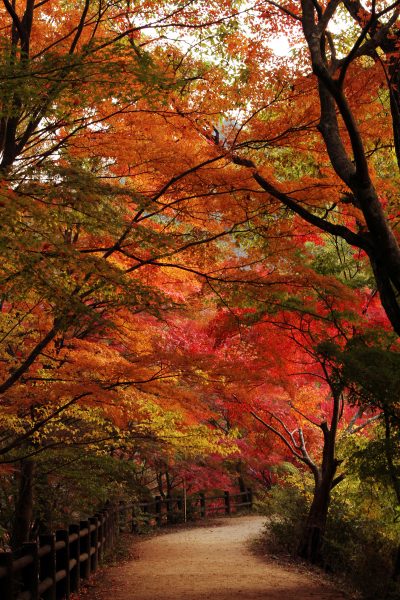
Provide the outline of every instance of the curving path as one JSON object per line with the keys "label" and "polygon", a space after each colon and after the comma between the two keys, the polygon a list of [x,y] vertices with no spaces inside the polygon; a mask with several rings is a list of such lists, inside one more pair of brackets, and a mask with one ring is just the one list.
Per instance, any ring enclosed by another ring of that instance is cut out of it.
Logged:
{"label": "curving path", "polygon": [[182,529],[134,543],[134,559],[128,563],[107,569],[89,595],[89,600],[276,600],[343,600],[344,596],[319,580],[317,576],[299,572],[295,567],[282,566],[274,561],[254,556],[248,548],[248,542],[260,533],[265,519],[256,515],[238,518],[218,520],[205,528]]}

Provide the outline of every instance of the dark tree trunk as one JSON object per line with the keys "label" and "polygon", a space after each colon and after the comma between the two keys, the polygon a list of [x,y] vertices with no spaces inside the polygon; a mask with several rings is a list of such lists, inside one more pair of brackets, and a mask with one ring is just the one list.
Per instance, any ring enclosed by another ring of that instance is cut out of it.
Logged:
{"label": "dark tree trunk", "polygon": [[164,501],[166,496],[166,495],[164,491],[163,480],[163,471],[160,471],[156,473],[157,485],[159,494]]}
{"label": "dark tree trunk", "polygon": [[167,493],[167,497],[171,497],[173,488],[169,472],[168,470],[165,471],[166,487]]}
{"label": "dark tree trunk", "polygon": [[394,567],[392,575],[393,580],[396,582],[400,582],[400,545],[398,545],[395,559],[394,563]]}
{"label": "dark tree trunk", "polygon": [[373,271],[381,302],[386,314],[392,325],[395,332],[400,336],[400,306],[398,300],[399,295],[397,289],[400,286],[395,287],[389,273],[388,273],[384,258],[383,256],[377,257],[378,252],[372,253],[368,253],[368,254]]}
{"label": "dark tree trunk", "polygon": [[322,563],[322,548],[326,530],[327,519],[329,510],[331,490],[344,478],[343,474],[335,477],[337,469],[340,463],[335,457],[335,448],[337,425],[339,420],[340,400],[340,395],[341,391],[337,390],[334,396],[334,407],[332,421],[330,430],[326,423],[320,424],[324,435],[324,441],[322,463],[321,467],[313,469],[314,479],[315,483],[313,499],[298,548],[298,555],[304,559],[314,564]]}
{"label": "dark tree trunk", "polygon": [[323,481],[315,487],[313,500],[309,512],[301,539],[298,548],[298,555],[302,558],[314,564],[320,563],[322,559],[322,548],[323,540],[325,535],[327,519],[330,501],[330,494],[332,483],[332,478],[326,481]]}
{"label": "dark tree trunk", "polygon": [[33,514],[33,489],[34,467],[34,462],[28,459],[23,459],[20,464],[20,468],[18,494],[16,499],[14,520],[11,535],[11,547],[15,549],[19,548],[23,543],[29,540],[29,537]]}
{"label": "dark tree trunk", "polygon": [[236,462],[236,466],[237,480],[239,488],[241,494],[243,494],[247,493],[247,487],[243,478],[243,472],[242,474],[243,468],[242,461],[240,460]]}

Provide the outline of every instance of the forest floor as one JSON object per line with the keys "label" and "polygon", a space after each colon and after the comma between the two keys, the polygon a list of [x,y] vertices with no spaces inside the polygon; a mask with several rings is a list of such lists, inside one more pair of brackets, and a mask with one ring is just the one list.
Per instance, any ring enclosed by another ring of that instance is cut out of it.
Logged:
{"label": "forest floor", "polygon": [[335,588],[321,573],[308,570],[304,565],[280,561],[279,557],[270,555],[256,556],[250,545],[262,531],[265,517],[255,516],[245,516],[237,518],[223,518],[210,521],[203,527],[177,529],[142,539],[132,538],[129,560],[118,565],[112,565],[100,571],[81,595],[82,600],[265,600],[342,600],[347,597]]}

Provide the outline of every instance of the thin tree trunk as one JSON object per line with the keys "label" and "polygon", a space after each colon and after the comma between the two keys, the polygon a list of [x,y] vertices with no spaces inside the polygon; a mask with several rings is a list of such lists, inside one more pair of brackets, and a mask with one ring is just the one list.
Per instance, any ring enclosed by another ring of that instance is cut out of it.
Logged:
{"label": "thin tree trunk", "polygon": [[400,543],[397,548],[396,557],[395,557],[393,573],[392,574],[392,578],[395,582],[399,582],[400,580]]}
{"label": "thin tree trunk", "polygon": [[247,488],[244,481],[242,473],[242,462],[240,459],[236,464],[236,469],[238,485],[240,490],[240,493],[243,494],[247,493]]}
{"label": "thin tree trunk", "polygon": [[20,464],[20,468],[18,494],[16,499],[14,521],[11,536],[11,547],[15,549],[19,548],[24,542],[28,541],[30,532],[33,514],[33,491],[34,469],[34,461],[27,459],[23,459]]}
{"label": "thin tree trunk", "polygon": [[335,457],[335,449],[337,426],[339,420],[340,402],[340,397],[341,391],[337,390],[334,396],[334,408],[330,430],[325,422],[320,425],[324,435],[324,441],[322,465],[314,475],[315,482],[314,495],[301,539],[298,548],[298,555],[311,563],[316,564],[322,562],[322,548],[325,535],[328,514],[330,503],[330,498],[331,490],[344,478],[343,474],[335,478],[337,468],[340,463]]}
{"label": "thin tree trunk", "polygon": [[160,471],[156,473],[156,476],[158,491],[162,499],[165,500],[165,494],[163,484],[163,473],[164,472]]}
{"label": "thin tree trunk", "polygon": [[302,558],[314,564],[321,562],[322,558],[322,546],[325,534],[328,513],[330,501],[330,493],[332,481],[331,480],[322,482],[315,487],[314,496],[298,548],[298,555]]}

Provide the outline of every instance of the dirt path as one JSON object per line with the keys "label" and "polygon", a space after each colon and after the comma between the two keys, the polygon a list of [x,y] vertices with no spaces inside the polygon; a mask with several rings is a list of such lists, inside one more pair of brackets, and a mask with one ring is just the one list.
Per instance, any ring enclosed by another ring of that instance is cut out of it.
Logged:
{"label": "dirt path", "polygon": [[89,594],[87,600],[291,600],[343,600],[344,596],[321,582],[317,576],[299,572],[295,567],[281,566],[274,560],[255,556],[250,550],[248,542],[259,534],[265,519],[256,515],[240,518],[219,520],[207,527],[179,530],[135,543],[133,561],[107,569]]}

